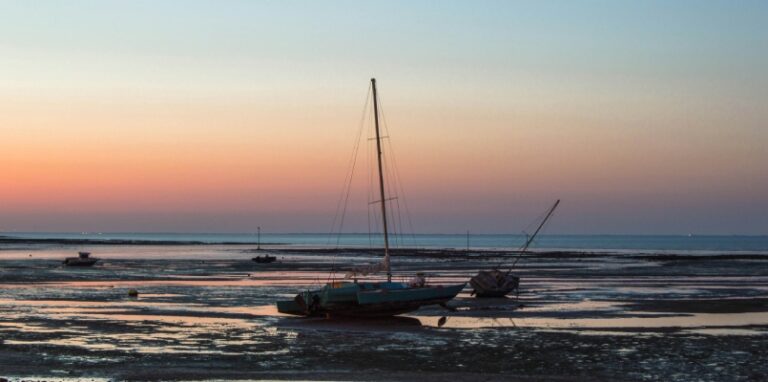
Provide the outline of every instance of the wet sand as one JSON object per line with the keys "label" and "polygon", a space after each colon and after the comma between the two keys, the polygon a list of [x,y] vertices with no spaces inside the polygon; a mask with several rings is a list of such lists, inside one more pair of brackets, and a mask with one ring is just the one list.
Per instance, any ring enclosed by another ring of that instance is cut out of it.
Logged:
{"label": "wet sand", "polygon": [[[89,250],[102,259],[94,268],[64,268],[59,261],[83,243],[7,243],[0,246],[0,377],[33,380],[209,380],[232,379],[374,380],[472,380],[743,381],[768,380],[768,255],[759,253],[671,254],[548,252],[524,257],[515,271],[523,278],[520,296],[498,299],[471,298],[469,287],[450,304],[454,311],[432,306],[395,319],[356,321],[294,318],[277,314],[273,302],[327,282],[331,268],[342,278],[344,268],[376,259],[377,252],[350,248],[335,256],[328,249],[274,248],[267,252],[279,257],[275,264],[257,264],[249,260],[254,254],[252,245],[136,245],[132,243],[92,245]],[[405,279],[416,271],[427,270],[430,284],[465,281],[478,270],[508,262],[515,254],[507,251],[401,250],[395,259],[396,279]],[[127,297],[130,287],[140,290],[139,298]],[[447,317],[445,325],[438,327],[438,319]]]}

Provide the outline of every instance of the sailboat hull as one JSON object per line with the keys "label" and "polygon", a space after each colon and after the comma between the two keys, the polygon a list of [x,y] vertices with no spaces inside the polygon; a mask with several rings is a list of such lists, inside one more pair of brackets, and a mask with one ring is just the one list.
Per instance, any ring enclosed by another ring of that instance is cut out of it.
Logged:
{"label": "sailboat hull", "polygon": [[71,266],[88,267],[92,266],[97,263],[99,259],[93,258],[68,257],[62,263],[67,266]]}
{"label": "sailboat hull", "polygon": [[383,304],[390,304],[405,303],[415,301],[423,301],[427,302],[436,301],[449,300],[453,298],[463,289],[466,284],[458,284],[456,285],[413,288],[397,289],[390,290],[386,289],[382,289],[371,291],[362,291],[357,294],[358,303],[362,305]]}
{"label": "sailboat hull", "polygon": [[279,312],[287,314],[306,316],[313,316],[320,315],[346,317],[374,317],[391,316],[410,312],[418,309],[422,306],[444,303],[452,299],[464,288],[466,284],[412,288],[402,283],[344,283],[340,284],[329,284],[320,290],[301,293],[292,301],[277,301],[277,307]]}
{"label": "sailboat hull", "polygon": [[474,290],[474,294],[479,298],[492,297],[503,297],[510,293],[518,289],[520,280],[517,276],[497,270],[493,270],[491,271],[481,271],[475,276],[470,279],[470,284]]}
{"label": "sailboat hull", "polygon": [[[310,316],[307,311],[305,306],[300,305],[296,301],[292,300],[284,300],[282,301],[277,301],[276,303],[278,312],[285,314],[297,315],[302,316]],[[315,314],[320,316],[320,313]]]}

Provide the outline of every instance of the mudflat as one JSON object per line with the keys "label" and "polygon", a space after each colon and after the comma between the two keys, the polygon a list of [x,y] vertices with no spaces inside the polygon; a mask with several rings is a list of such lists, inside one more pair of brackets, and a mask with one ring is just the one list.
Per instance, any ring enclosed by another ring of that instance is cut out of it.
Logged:
{"label": "mudflat", "polygon": [[[489,299],[473,298],[469,287],[450,303],[450,310],[435,306],[390,319],[362,320],[305,319],[277,314],[273,303],[342,276],[353,265],[377,260],[377,250],[349,248],[342,250],[274,247],[262,252],[277,256],[276,263],[258,264],[249,260],[256,253],[251,245],[236,244],[206,245],[151,245],[95,243],[87,248],[102,260],[91,268],[65,268],[60,261],[84,243],[14,243],[0,244],[0,377],[30,380],[208,380],[237,379],[370,380],[482,380],[563,381],[590,380],[621,381],[760,381],[768,377],[768,253],[656,254],[558,251],[526,254],[513,271],[522,278],[520,295]],[[401,249],[394,256],[395,279],[407,279],[417,271],[426,271],[431,284],[467,281],[478,270],[507,265],[517,254],[511,251],[417,250]],[[139,297],[128,297],[128,289],[137,289]]]}

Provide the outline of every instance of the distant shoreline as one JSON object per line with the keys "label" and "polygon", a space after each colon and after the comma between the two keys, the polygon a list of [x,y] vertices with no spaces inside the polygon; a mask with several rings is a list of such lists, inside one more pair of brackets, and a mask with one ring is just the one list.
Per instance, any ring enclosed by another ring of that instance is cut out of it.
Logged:
{"label": "distant shoreline", "polygon": [[[114,246],[166,246],[170,247],[231,245],[236,246],[260,246],[288,248],[312,248],[323,249],[350,248],[355,249],[384,247],[380,236],[345,233],[339,235],[325,234],[290,234],[262,233],[261,237],[250,234],[214,234],[178,233],[170,234],[148,233],[84,233],[0,232],[0,250],[13,246],[76,246],[91,245]],[[675,253],[679,252],[705,254],[736,252],[768,253],[768,236],[672,236],[558,235],[539,235],[533,246],[536,252],[553,251],[644,253]],[[405,249],[470,249],[474,251],[515,250],[521,247],[526,237],[518,235],[489,235],[485,234],[461,235],[441,235],[415,234],[390,236],[390,247]]]}
{"label": "distant shoreline", "polygon": [[128,239],[77,239],[55,238],[24,238],[8,236],[0,236],[0,244],[47,244],[70,245],[165,245],[169,246],[182,245],[277,245],[282,245],[285,243],[229,242],[225,241],[219,242],[193,241],[165,240],[150,240]]}
{"label": "distant shoreline", "polygon": [[[702,260],[714,261],[719,260],[768,260],[768,251],[706,251],[707,253],[678,250],[655,251],[651,250],[608,250],[573,248],[534,248],[523,254],[517,248],[472,248],[468,249],[447,247],[401,247],[389,249],[394,256],[400,256],[445,259],[465,258],[478,260],[483,259],[504,258],[514,256],[559,259],[578,259],[620,256],[639,260],[660,262]],[[191,246],[262,246],[264,251],[276,254],[325,255],[380,255],[383,249],[379,247],[348,245],[335,246],[321,245],[306,245],[287,243],[263,242],[250,242],[175,240],[107,239],[84,238],[80,239],[58,238],[24,238],[0,235],[0,251],[4,250],[3,245],[19,245],[90,246],[102,245],[107,246],[166,246],[170,247]],[[246,253],[259,251],[255,249],[238,249]]]}

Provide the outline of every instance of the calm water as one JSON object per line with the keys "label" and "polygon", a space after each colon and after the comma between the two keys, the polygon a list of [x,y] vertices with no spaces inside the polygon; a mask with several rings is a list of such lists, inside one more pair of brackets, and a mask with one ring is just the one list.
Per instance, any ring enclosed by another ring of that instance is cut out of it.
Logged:
{"label": "calm water", "polygon": [[[727,236],[697,235],[690,236],[660,235],[542,235],[535,241],[534,248],[543,249],[611,250],[615,251],[630,250],[665,251],[768,251],[768,236]],[[166,241],[218,243],[254,243],[258,240],[254,233],[223,234],[199,233],[75,233],[7,232],[0,235],[11,237],[39,239],[81,239]],[[464,234],[417,234],[405,236],[394,236],[393,241],[395,247],[449,248],[466,248],[468,239],[471,248],[519,248],[525,241],[524,235],[471,234],[469,238]],[[309,246],[381,246],[381,237],[365,234],[344,234],[340,236],[325,234],[291,233],[265,233],[261,235],[261,243]]]}

